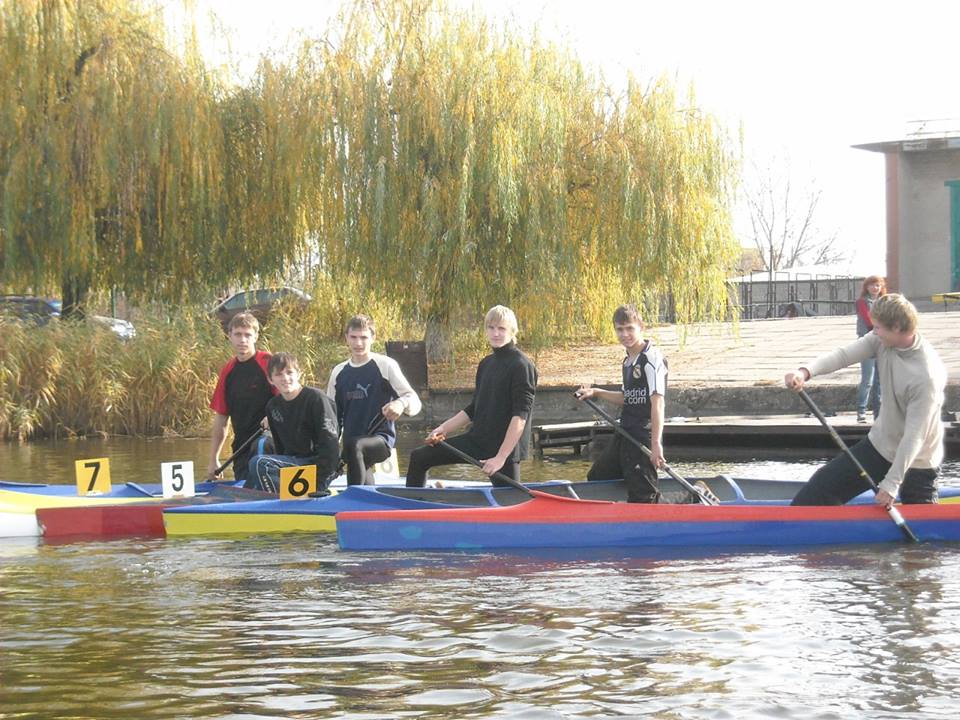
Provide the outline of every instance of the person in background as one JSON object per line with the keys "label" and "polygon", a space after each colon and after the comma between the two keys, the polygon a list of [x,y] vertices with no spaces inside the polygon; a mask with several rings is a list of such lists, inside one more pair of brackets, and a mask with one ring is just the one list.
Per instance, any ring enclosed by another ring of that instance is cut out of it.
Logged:
{"label": "person in background", "polygon": [[274,493],[278,492],[280,469],[284,467],[316,465],[318,495],[326,494],[326,488],[335,476],[339,454],[336,409],[329,397],[320,389],[302,386],[299,364],[296,357],[289,353],[281,352],[271,356],[268,366],[269,381],[279,390],[279,396],[273,398],[267,403],[266,414],[277,454],[256,455],[250,461],[250,477],[257,482],[257,489]]}
{"label": "person in background", "polygon": [[365,315],[356,315],[349,320],[345,329],[345,338],[351,357],[333,368],[328,382],[327,395],[335,401],[338,419],[342,433],[342,458],[346,464],[348,485],[375,484],[371,467],[389,458],[396,443],[395,421],[404,413],[414,417],[422,407],[420,399],[403,374],[395,359],[370,351],[377,332],[373,320]]}
{"label": "person in background", "polygon": [[582,385],[575,394],[578,399],[599,398],[621,407],[621,428],[650,448],[652,459],[633,444],[624,440],[617,432],[599,459],[591,466],[587,476],[588,480],[624,479],[627,487],[627,502],[656,503],[661,501],[657,469],[665,464],[662,440],[665,412],[665,399],[668,371],[668,363],[660,350],[652,341],[643,338],[643,325],[638,309],[632,303],[616,308],[613,317],[613,325],[618,339],[627,352],[622,364],[622,385],[620,390],[608,390]]}
{"label": "person in background", "polygon": [[[858,389],[857,402],[857,421],[862,424],[867,422],[866,414],[868,406],[872,411],[875,421],[878,417],[881,399],[880,394],[880,384],[876,371],[876,359],[871,357],[861,361],[861,377]],[[871,309],[878,298],[887,293],[883,276],[872,275],[864,279],[862,286],[861,295],[856,302],[857,330],[857,336],[862,337],[874,330],[871,318]]]}
{"label": "person in background", "polygon": [[[256,349],[260,328],[258,320],[251,313],[239,313],[232,318],[227,326],[228,337],[236,355],[221,370],[210,404],[215,414],[212,432],[206,479],[212,480],[218,477],[215,473],[220,464],[220,453],[227,434],[228,423],[232,425],[234,434],[232,449],[235,453],[249,437],[258,431],[265,416],[267,402],[278,392],[268,380],[267,366],[272,354]],[[253,443],[233,460],[234,477],[239,481],[249,481],[248,462],[253,453]]]}
{"label": "person in background", "polygon": [[[874,330],[851,344],[821,356],[806,365],[786,373],[784,381],[788,388],[799,391],[811,377],[830,373],[868,358],[876,358],[878,374],[888,400],[881,405],[879,416],[865,438],[851,447],[850,451],[879,486],[876,502],[889,508],[899,493],[900,501],[906,504],[933,503],[938,501],[937,479],[943,456],[943,428],[941,414],[947,375],[945,366],[935,350],[918,332],[918,317],[915,307],[902,295],[893,293],[879,297],[873,304],[871,315]],[[871,487],[853,461],[844,452],[816,471],[791,502],[795,505],[841,505]]]}
{"label": "person in background", "polygon": [[[483,472],[489,477],[498,471],[518,482],[520,475],[520,460],[527,458],[530,431],[529,422],[533,407],[538,376],[535,366],[516,344],[518,325],[514,311],[500,304],[487,311],[484,323],[486,336],[493,352],[483,358],[477,367],[475,391],[468,406],[433,429],[426,440],[427,444],[413,451],[409,459],[406,481],[407,487],[424,487],[428,468],[440,465],[461,464],[463,460],[436,443],[450,433],[471,424],[467,432],[449,439],[449,444],[481,462]],[[508,484],[494,478],[492,484],[502,486]]]}

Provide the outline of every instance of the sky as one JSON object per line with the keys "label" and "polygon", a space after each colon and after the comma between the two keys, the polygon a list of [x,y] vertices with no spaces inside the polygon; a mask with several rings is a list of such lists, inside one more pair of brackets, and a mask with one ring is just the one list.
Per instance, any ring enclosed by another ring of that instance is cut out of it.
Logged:
{"label": "sky", "polygon": [[[643,80],[667,74],[683,89],[692,82],[699,107],[715,116],[734,137],[743,132],[746,181],[750,181],[750,166],[771,167],[775,176],[789,178],[794,188],[821,190],[817,224],[824,232],[834,233],[853,273],[885,273],[884,155],[851,148],[855,144],[904,138],[913,121],[954,118],[951,127],[960,130],[960,84],[956,80],[956,28],[960,26],[960,0],[863,1],[845,0],[792,2],[727,0],[450,0],[452,5],[472,7],[519,30],[535,29],[543,38],[565,42],[588,65],[599,68],[611,82],[622,83],[628,72]],[[202,14],[211,9],[232,38],[232,55],[242,68],[253,68],[259,54],[281,46],[298,32],[318,37],[341,4],[336,0],[196,0]],[[743,210],[736,212],[735,226],[741,235],[748,225]]]}

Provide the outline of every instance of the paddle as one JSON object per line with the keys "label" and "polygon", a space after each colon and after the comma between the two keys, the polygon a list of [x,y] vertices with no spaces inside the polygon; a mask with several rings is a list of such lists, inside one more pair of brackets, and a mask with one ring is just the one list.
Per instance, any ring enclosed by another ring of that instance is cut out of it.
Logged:
{"label": "paddle", "polygon": [[[578,394],[574,393],[576,397],[586,404],[609,424],[615,431],[642,451],[646,457],[652,459],[652,452],[638,440],[631,435],[611,416],[589,398],[580,398]],[[698,488],[672,470],[668,465],[664,464],[663,468],[669,476],[690,492],[695,494],[704,505],[718,505],[716,501],[704,494],[702,490]]]}
{"label": "paddle", "polygon": [[[465,462],[480,468],[484,465],[478,460],[446,442],[444,435],[432,435],[433,443],[428,440],[428,444],[438,445],[458,457]],[[491,474],[491,479],[497,479],[507,483],[511,486],[524,492],[532,497],[536,497],[536,494],[528,488],[500,471]]]}
{"label": "paddle", "polygon": [[[860,462],[852,453],[846,444],[809,396],[804,389],[800,388],[797,392],[813,414],[817,417],[820,422],[833,438],[835,442],[854,464],[858,470],[860,475],[869,485],[875,494],[879,493],[879,487]],[[913,542],[919,542],[919,540],[900,513],[895,507],[891,506],[885,508],[893,521],[908,539]]]}
{"label": "paddle", "polygon": [[264,430],[262,426],[261,426],[248,438],[244,441],[236,451],[227,458],[227,460],[216,469],[213,474],[214,477],[221,474],[235,459],[247,449],[247,447],[263,434]]}

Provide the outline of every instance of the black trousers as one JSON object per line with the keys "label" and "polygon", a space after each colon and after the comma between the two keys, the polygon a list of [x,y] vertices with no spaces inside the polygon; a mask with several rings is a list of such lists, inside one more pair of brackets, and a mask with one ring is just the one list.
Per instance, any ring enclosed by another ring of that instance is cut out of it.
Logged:
{"label": "black trousers", "polygon": [[[425,445],[414,450],[411,454],[407,469],[406,482],[406,487],[425,487],[427,472],[430,468],[443,465],[460,464],[465,462],[458,457],[442,447]],[[447,443],[475,459],[482,460],[489,456],[486,450],[482,449],[468,435],[459,435],[447,440]],[[508,460],[499,471],[519,483],[520,473],[519,462]],[[491,477],[491,481],[494,486],[510,486],[505,482]]]}
{"label": "black trousers", "polygon": [[[618,479],[623,478],[628,490],[628,502],[641,503],[656,503],[660,501],[659,480],[658,474],[649,458],[636,446],[622,437],[619,433],[615,433],[610,443],[589,470],[587,476],[587,481]],[[636,438],[649,447],[649,435]]]}
{"label": "black trousers", "polygon": [[372,485],[376,482],[371,468],[376,464],[389,458],[392,450],[382,436],[376,435],[374,436],[359,436],[350,438],[344,441],[341,456],[346,465],[348,485]]}
{"label": "black trousers", "polygon": [[[844,452],[817,470],[807,484],[803,486],[792,501],[792,505],[842,505],[871,487],[862,477],[852,460]],[[904,504],[926,504],[938,502],[937,469],[926,469],[912,468],[907,471],[899,491],[900,502]],[[879,484],[885,476],[891,465],[875,448],[868,439],[863,439],[849,449],[874,481]]]}
{"label": "black trousers", "polygon": [[244,481],[245,485],[250,478],[249,469],[249,462],[255,451],[255,444],[252,444],[233,460],[232,464],[235,481]]}

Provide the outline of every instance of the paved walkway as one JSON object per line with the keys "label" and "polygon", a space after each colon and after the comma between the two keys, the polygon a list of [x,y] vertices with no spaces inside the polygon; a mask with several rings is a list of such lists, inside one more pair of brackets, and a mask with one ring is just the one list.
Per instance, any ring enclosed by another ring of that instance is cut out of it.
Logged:
{"label": "paved walkway", "polygon": [[[670,365],[670,386],[667,414],[671,417],[743,416],[796,414],[806,412],[796,395],[783,390],[783,373],[822,353],[856,339],[854,316],[752,320],[738,325],[722,324],[695,326],[684,329],[676,326],[654,327],[648,334],[664,349]],[[609,343],[554,348],[534,356],[540,376],[537,397],[538,422],[568,422],[591,417],[584,405],[573,400],[569,390],[582,383],[619,385],[618,369],[624,353],[620,345]],[[933,310],[921,313],[920,332],[934,345],[948,368],[948,386],[945,410],[960,412],[960,312]],[[461,363],[457,368],[431,368],[431,398],[424,422],[448,417],[464,405],[472,384],[475,363]],[[807,386],[811,395],[825,411],[853,413],[860,370],[858,365],[816,379]]]}
{"label": "paved walkway", "polygon": [[[756,320],[733,325],[696,326],[688,330],[686,340],[682,344],[676,325],[654,328],[652,333],[666,353],[670,366],[670,382],[672,387],[764,386],[781,384],[784,372],[818,355],[855,339],[855,319],[851,316]],[[947,367],[949,384],[960,384],[960,312],[921,312],[920,332],[934,345]],[[859,383],[859,365],[825,376],[817,377],[814,382],[823,385],[855,385]],[[607,382],[617,382],[616,367],[623,350],[612,345],[610,369],[603,375]],[[591,380],[597,383],[599,375]]]}

